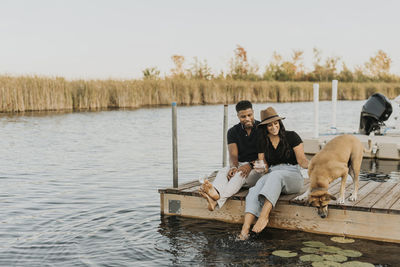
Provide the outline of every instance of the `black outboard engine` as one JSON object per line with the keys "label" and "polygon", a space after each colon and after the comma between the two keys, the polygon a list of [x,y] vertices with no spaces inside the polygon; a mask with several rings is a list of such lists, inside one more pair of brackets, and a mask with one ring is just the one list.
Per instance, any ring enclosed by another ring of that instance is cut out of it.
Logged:
{"label": "black outboard engine", "polygon": [[377,132],[379,135],[380,128],[385,125],[383,122],[387,120],[390,116],[392,112],[392,106],[389,100],[383,95],[379,93],[376,93],[371,96],[363,106],[360,117],[359,133],[368,135],[372,132]]}

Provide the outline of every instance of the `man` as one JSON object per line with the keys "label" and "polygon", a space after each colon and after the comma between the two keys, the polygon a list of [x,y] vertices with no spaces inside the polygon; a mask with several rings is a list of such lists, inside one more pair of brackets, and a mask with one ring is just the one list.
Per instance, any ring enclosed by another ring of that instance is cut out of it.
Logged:
{"label": "man", "polygon": [[242,186],[250,187],[255,185],[261,174],[252,169],[254,161],[257,160],[257,136],[256,131],[257,125],[261,122],[254,120],[254,113],[251,102],[244,100],[237,103],[236,107],[237,115],[239,119],[239,123],[228,130],[227,136],[228,144],[230,167],[223,168],[218,173],[213,183],[205,180],[204,184],[200,187],[199,192],[208,202],[208,210],[213,211],[217,205],[221,208],[227,199],[239,191]]}

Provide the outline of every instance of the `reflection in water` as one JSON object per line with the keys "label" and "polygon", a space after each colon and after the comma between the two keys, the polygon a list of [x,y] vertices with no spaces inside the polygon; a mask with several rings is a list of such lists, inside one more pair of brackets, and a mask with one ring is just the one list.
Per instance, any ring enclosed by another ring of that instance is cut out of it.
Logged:
{"label": "reflection in water", "polygon": [[[256,266],[260,265],[264,266],[268,265],[279,266],[310,266],[311,264],[300,261],[299,256],[308,255],[301,250],[304,246],[303,242],[308,241],[318,241],[322,242],[328,246],[334,246],[346,250],[353,250],[360,251],[363,255],[360,257],[349,257],[348,261],[354,260],[372,263],[378,266],[396,266],[398,263],[398,255],[400,248],[399,244],[384,243],[358,239],[354,243],[348,244],[342,244],[336,243],[330,240],[331,236],[325,236],[301,232],[273,229],[268,229],[257,235],[253,233],[247,241],[242,241],[235,239],[240,231],[240,225],[228,224],[222,222],[193,219],[173,216],[161,216],[161,222],[158,228],[158,232],[163,236],[167,237],[168,243],[168,249],[164,251],[170,254],[170,260],[167,264],[178,266],[197,265],[214,266],[219,264],[224,265]],[[297,253],[298,256],[290,258],[282,258],[271,254],[276,250],[289,250]],[[161,245],[156,244],[155,249],[160,249]]]}
{"label": "reflection in water", "polygon": [[394,182],[396,183],[400,182],[400,161],[388,160],[367,159],[363,159],[362,163],[360,176],[360,180],[371,180],[379,182]]}

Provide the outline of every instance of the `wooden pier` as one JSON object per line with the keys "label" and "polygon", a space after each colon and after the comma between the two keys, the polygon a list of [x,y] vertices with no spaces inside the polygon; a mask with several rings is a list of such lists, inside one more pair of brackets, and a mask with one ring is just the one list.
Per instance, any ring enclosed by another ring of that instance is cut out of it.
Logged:
{"label": "wooden pier", "polygon": [[[372,158],[390,160],[400,160],[400,134],[396,135],[389,135],[379,136],[377,135],[371,138],[373,149],[373,153],[365,153],[363,158]],[[329,134],[321,135],[317,138],[313,137],[313,133],[299,133],[302,139],[304,144],[304,150],[306,154],[313,155],[320,151],[324,146],[328,142],[335,137],[339,135]],[[357,137],[363,144],[366,149],[368,146],[368,136],[359,134],[349,133]]]}
{"label": "wooden pier", "polygon": [[[327,218],[323,219],[318,216],[316,208],[292,201],[298,194],[282,195],[270,216],[268,227],[283,229],[296,230],[320,234],[336,235],[389,242],[400,243],[400,183],[365,181],[360,182],[357,202],[350,202],[348,198],[353,188],[352,182],[346,185],[346,199],[345,204],[339,205],[332,201],[329,207],[329,214]],[[199,182],[194,181],[183,184],[176,188],[159,189],[162,214],[212,220],[224,221],[230,223],[242,223],[244,218],[245,200],[248,190],[243,189],[229,199],[223,207],[212,212],[207,210],[207,201],[198,194]],[[330,185],[329,192],[338,198],[341,179],[337,179]],[[305,179],[303,193],[307,187],[310,179]],[[214,180],[216,172],[208,178]]]}

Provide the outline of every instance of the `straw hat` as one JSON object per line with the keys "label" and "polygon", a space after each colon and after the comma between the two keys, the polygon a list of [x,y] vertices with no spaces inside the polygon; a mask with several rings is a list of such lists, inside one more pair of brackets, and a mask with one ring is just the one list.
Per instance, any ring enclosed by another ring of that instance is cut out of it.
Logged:
{"label": "straw hat", "polygon": [[279,120],[282,120],[286,118],[284,117],[279,117],[276,111],[272,107],[268,107],[267,109],[261,111],[260,113],[261,123],[258,125],[265,125],[272,122]]}

